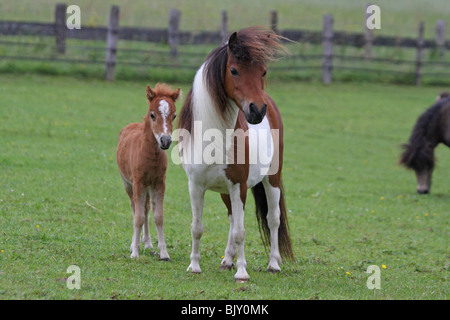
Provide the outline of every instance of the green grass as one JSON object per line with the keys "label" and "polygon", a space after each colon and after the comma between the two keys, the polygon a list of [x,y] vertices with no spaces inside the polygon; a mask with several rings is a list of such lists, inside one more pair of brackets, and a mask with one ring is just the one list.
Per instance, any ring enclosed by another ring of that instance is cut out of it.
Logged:
{"label": "green grass", "polygon": [[[191,216],[186,176],[181,166],[169,165],[165,206],[165,228],[170,262],[162,262],[148,252],[143,252],[138,260],[129,259],[129,248],[132,232],[132,216],[115,161],[115,151],[119,130],[130,122],[140,121],[146,111],[145,90],[146,82],[119,81],[112,83],[96,80],[30,75],[0,75],[0,250],[0,299],[363,299],[449,299],[448,209],[450,172],[447,165],[450,159],[449,150],[441,145],[437,150],[438,161],[430,196],[421,196],[415,193],[415,175],[398,166],[399,144],[406,142],[417,116],[432,103],[441,88],[414,87],[360,83],[324,85],[316,83],[280,83],[269,80],[268,91],[280,107],[285,123],[284,180],[292,239],[297,262],[283,264],[281,274],[270,274],[265,271],[268,260],[260,240],[251,195],[246,208],[246,256],[250,281],[242,285],[233,281],[234,272],[218,272],[228,233],[228,221],[225,208],[218,194],[207,193],[204,220],[205,231],[201,243],[202,275],[192,275],[185,272],[189,264]],[[71,275],[65,272],[73,263],[81,268],[81,290],[68,290],[64,279]],[[381,266],[381,290],[369,290],[366,286],[368,265]],[[151,234],[156,248],[156,230],[151,222]],[[190,85],[181,84],[186,94]]]}

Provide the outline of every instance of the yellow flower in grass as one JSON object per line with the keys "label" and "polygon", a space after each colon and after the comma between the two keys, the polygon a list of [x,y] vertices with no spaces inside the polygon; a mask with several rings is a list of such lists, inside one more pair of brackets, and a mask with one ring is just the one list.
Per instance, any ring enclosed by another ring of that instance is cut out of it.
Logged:
{"label": "yellow flower in grass", "polygon": [[387,268],[386,265],[382,264],[382,268],[385,269]]}

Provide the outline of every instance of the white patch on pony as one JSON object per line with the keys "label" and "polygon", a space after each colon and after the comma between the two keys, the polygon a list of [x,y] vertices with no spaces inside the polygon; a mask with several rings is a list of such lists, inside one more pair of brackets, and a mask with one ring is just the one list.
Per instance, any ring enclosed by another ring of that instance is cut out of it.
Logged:
{"label": "white patch on pony", "polygon": [[168,131],[167,124],[167,119],[166,119],[169,114],[170,111],[168,102],[165,100],[160,100],[159,106],[158,110],[160,111],[161,115],[163,118],[163,124],[164,132],[166,135]]}

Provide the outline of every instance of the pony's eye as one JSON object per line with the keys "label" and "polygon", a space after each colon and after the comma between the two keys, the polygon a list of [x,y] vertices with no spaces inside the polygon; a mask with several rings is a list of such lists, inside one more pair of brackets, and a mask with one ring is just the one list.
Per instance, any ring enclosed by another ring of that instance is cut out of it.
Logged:
{"label": "pony's eye", "polygon": [[231,68],[230,71],[230,72],[233,76],[237,76],[239,74],[237,70],[235,68]]}
{"label": "pony's eye", "polygon": [[156,120],[154,119],[156,118],[154,113],[150,113],[150,116],[152,120]]}
{"label": "pony's eye", "polygon": [[261,76],[264,77],[265,77],[267,72],[268,71],[264,71],[263,75]]}
{"label": "pony's eye", "polygon": [[177,115],[175,114],[174,114],[173,119],[174,121]]}

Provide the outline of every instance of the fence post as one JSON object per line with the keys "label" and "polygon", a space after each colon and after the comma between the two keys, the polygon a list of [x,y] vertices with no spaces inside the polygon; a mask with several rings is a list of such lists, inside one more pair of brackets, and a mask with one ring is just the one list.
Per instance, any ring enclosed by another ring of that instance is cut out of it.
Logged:
{"label": "fence post", "polygon": [[372,30],[367,27],[367,21],[371,14],[367,13],[367,8],[372,4],[367,4],[366,7],[364,25],[365,33],[364,40],[365,38],[364,49],[364,59],[368,59],[372,58],[372,49],[373,35]]}
{"label": "fence post", "polygon": [[169,17],[168,38],[168,42],[170,46],[170,53],[173,58],[175,58],[178,54],[178,46],[180,42],[179,25],[181,13],[179,10],[171,8],[169,13]]}
{"label": "fence post", "polygon": [[438,20],[436,24],[436,43],[438,50],[439,57],[442,58],[444,57],[445,47],[445,21],[443,20]]}
{"label": "fence post", "polygon": [[108,81],[114,81],[115,79],[116,54],[117,50],[117,45],[119,30],[119,7],[115,5],[112,5],[110,10],[109,23],[108,22],[107,39],[106,57],[105,66],[105,79]]}
{"label": "fence post", "polygon": [[276,33],[278,33],[278,14],[276,10],[272,10],[270,13],[270,21],[271,29]]}
{"label": "fence post", "polygon": [[64,3],[57,3],[55,9],[55,33],[56,45],[56,49],[58,53],[65,54],[66,30],[67,30],[66,23],[66,15],[67,5]]}
{"label": "fence post", "polygon": [[421,82],[422,70],[422,59],[424,43],[423,37],[424,31],[424,23],[422,20],[419,25],[419,33],[417,43],[416,65],[415,78],[415,83],[418,87],[419,86]]}
{"label": "fence post", "polygon": [[228,17],[226,9],[221,12],[221,30],[222,44],[226,43],[226,42],[228,39]]}
{"label": "fence post", "polygon": [[322,72],[322,77],[323,83],[328,84],[332,82],[332,69],[333,39],[333,16],[329,14],[325,14],[323,17],[323,49]]}

